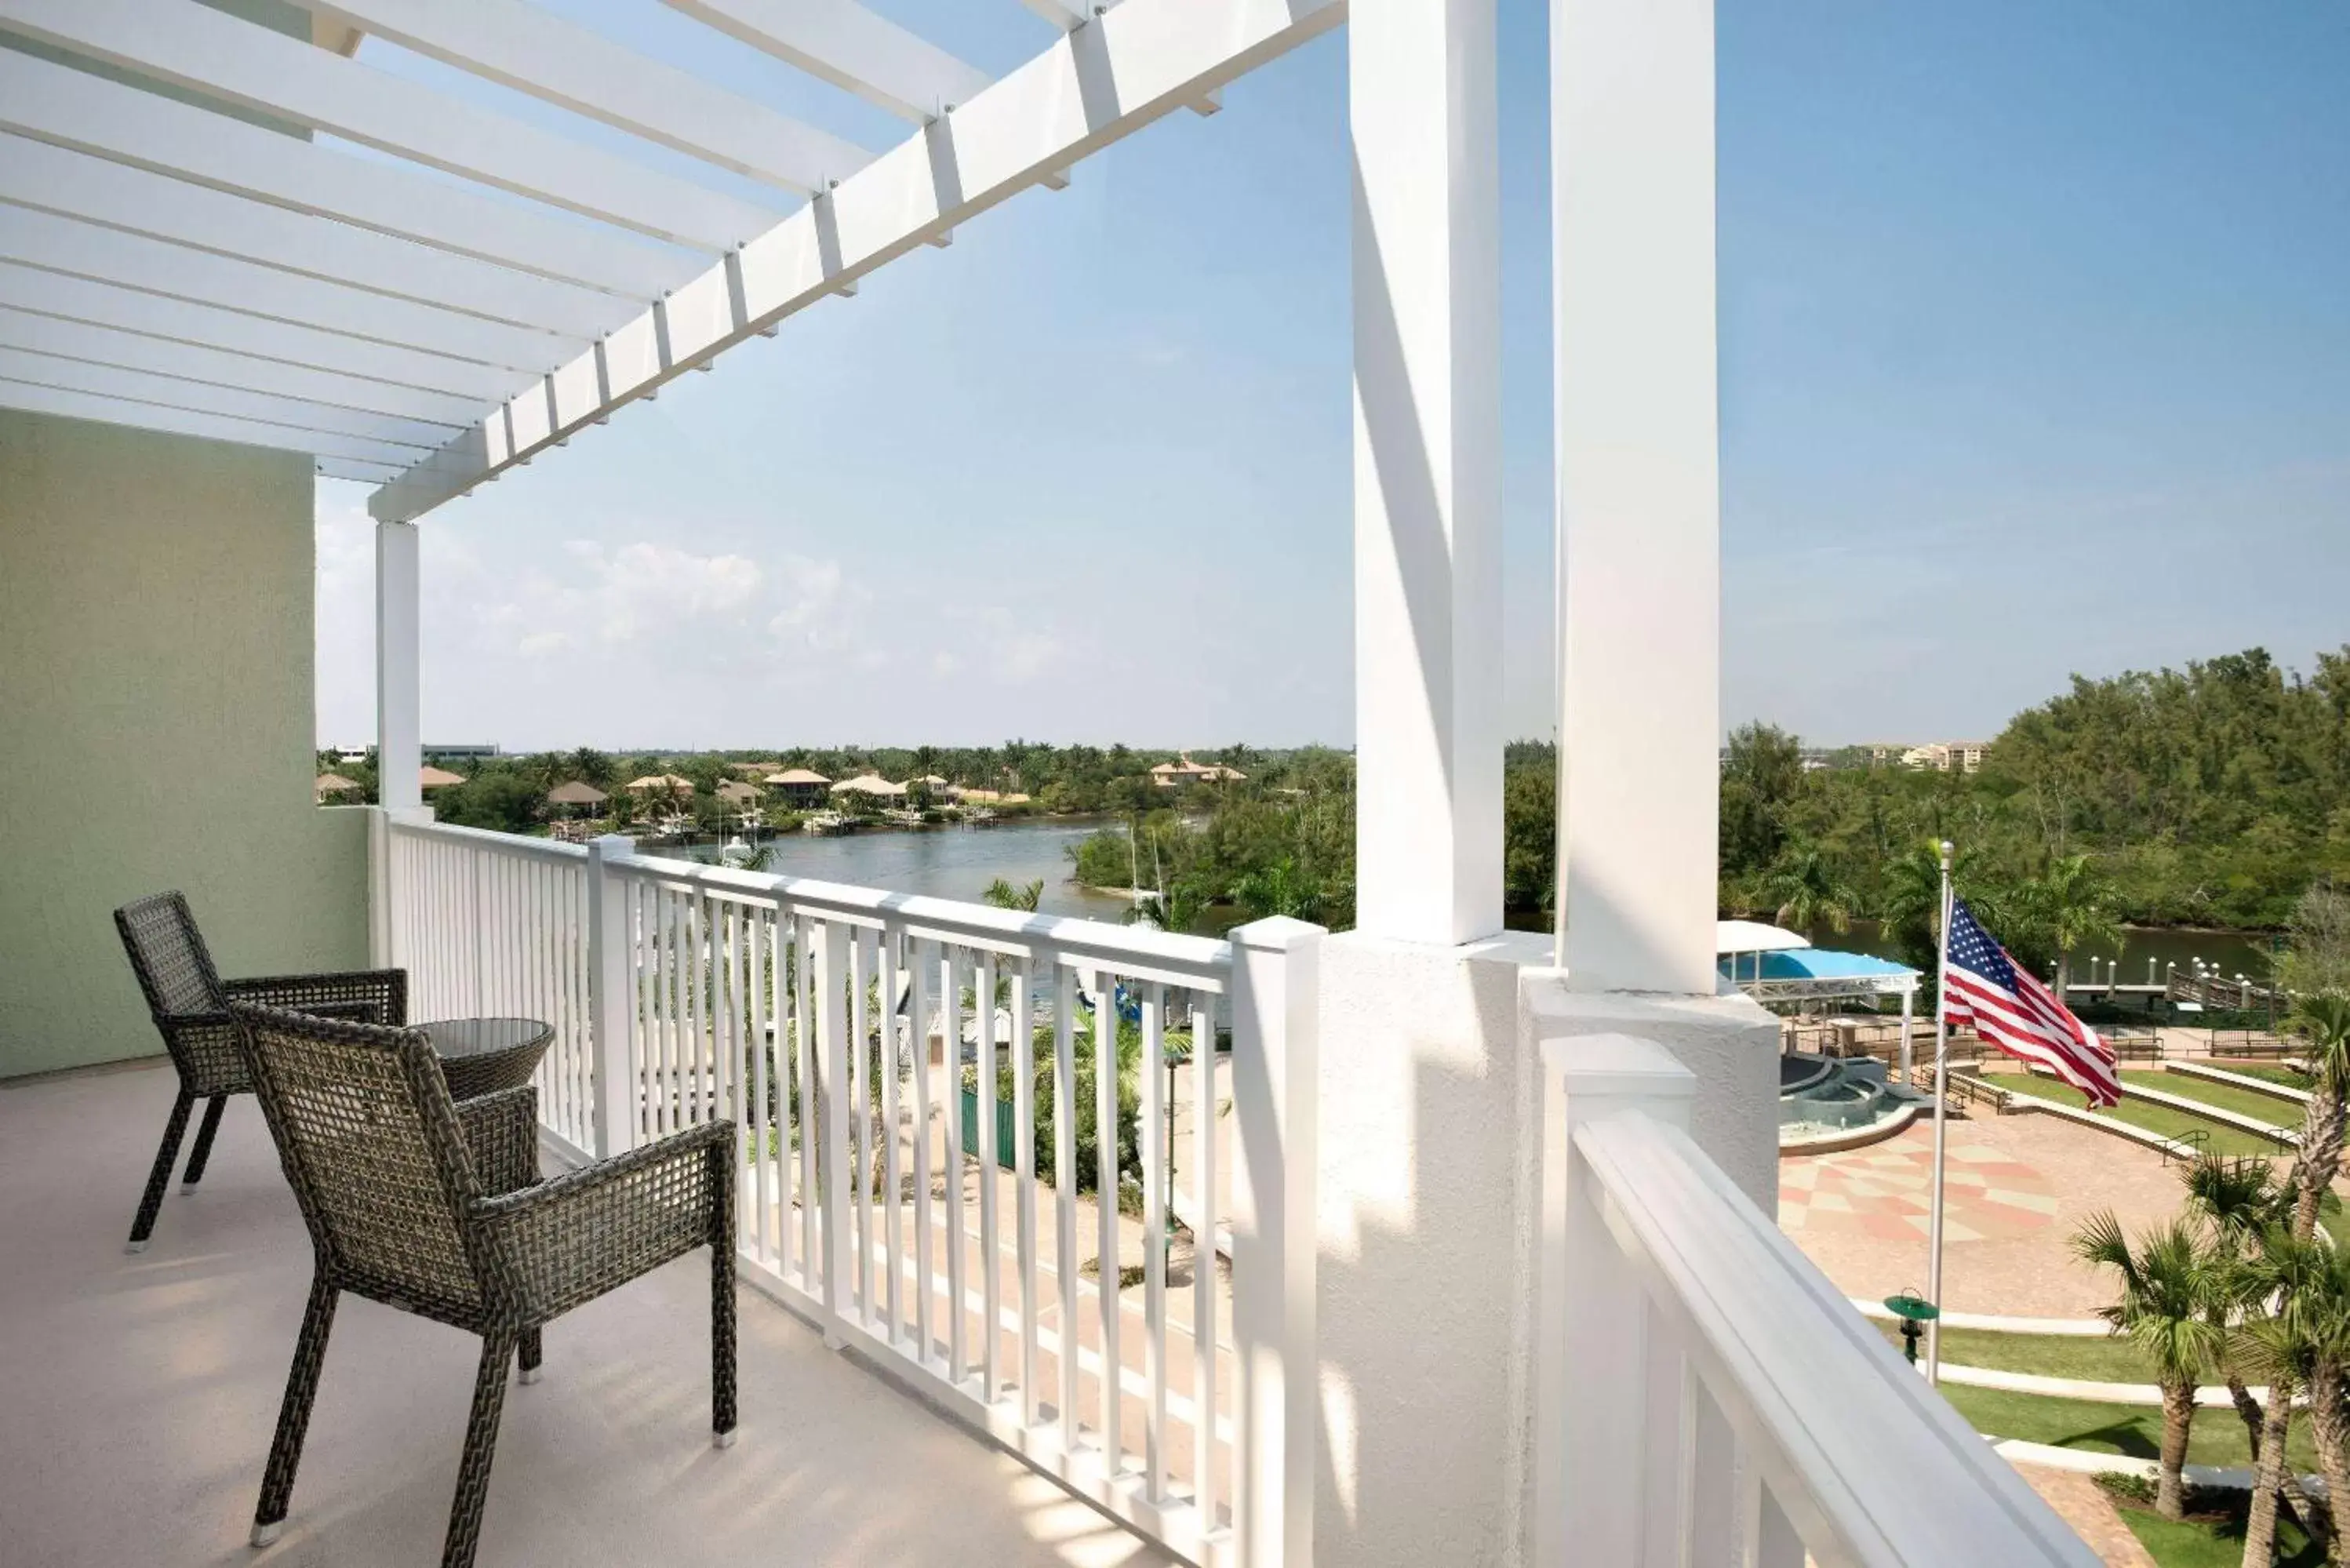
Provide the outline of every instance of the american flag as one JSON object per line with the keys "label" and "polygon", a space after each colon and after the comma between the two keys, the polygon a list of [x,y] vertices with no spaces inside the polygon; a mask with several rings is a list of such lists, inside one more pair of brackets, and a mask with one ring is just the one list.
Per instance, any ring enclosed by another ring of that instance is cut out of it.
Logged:
{"label": "american flag", "polygon": [[1951,1027],[1970,1023],[1981,1036],[2012,1056],[2049,1068],[2085,1096],[2093,1108],[2109,1106],[2120,1099],[2121,1088],[2111,1047],[2083,1023],[2045,986],[2014,963],[2010,955],[1983,929],[1962,901],[1953,900],[1942,995],[1946,1021]]}

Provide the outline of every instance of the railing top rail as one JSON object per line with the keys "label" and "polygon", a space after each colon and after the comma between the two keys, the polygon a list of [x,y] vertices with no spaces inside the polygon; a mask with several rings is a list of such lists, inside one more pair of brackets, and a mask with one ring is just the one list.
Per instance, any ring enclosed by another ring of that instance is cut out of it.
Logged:
{"label": "railing top rail", "polygon": [[488,852],[515,855],[575,864],[584,863],[588,853],[585,846],[502,832],[428,821],[406,820],[396,815],[387,814],[390,831],[396,835],[444,839],[471,844]]}
{"label": "railing top rail", "polygon": [[1744,1427],[1750,1450],[1817,1562],[1865,1568],[1914,1568],[1963,1563],[2095,1568],[2096,1559],[2001,1456],[1918,1376],[1686,1134],[1638,1113],[1589,1122],[1575,1133],[1575,1147],[1605,1190],[1607,1224],[1646,1280],[1651,1298],[1685,1329],[1689,1351],[1734,1425]]}
{"label": "railing top rail", "polygon": [[638,855],[608,857],[607,867],[694,886],[712,892],[772,899],[796,909],[877,925],[894,925],[931,934],[1014,949],[1049,949],[1067,956],[1094,959],[1118,971],[1143,970],[1221,989],[1230,973],[1231,944],[1224,940],[1074,918],[1031,913],[931,896],[902,893],[822,880]]}

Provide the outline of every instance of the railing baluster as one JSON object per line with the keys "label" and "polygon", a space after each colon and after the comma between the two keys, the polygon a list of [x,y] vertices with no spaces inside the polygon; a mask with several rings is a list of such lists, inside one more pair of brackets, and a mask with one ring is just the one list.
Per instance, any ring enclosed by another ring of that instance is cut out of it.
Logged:
{"label": "railing baluster", "polygon": [[900,1343],[903,1326],[901,1294],[903,1249],[899,1092],[901,1072],[898,1002],[904,935],[898,929],[885,928],[880,941],[880,1047],[882,1119],[885,1130],[882,1141],[885,1231],[883,1288],[888,1342],[893,1348]]}
{"label": "railing baluster", "polygon": [[1118,1020],[1116,976],[1106,969],[1095,971],[1094,1065],[1096,1101],[1097,1271],[1097,1284],[1102,1370],[1099,1380],[1099,1436],[1107,1471],[1114,1476],[1123,1472],[1121,1360],[1119,1327],[1120,1276],[1118,1219]]}
{"label": "railing baluster", "polygon": [[773,983],[772,946],[773,929],[768,910],[763,907],[754,910],[747,955],[747,985],[751,1028],[750,1096],[746,1117],[753,1165],[753,1197],[758,1216],[753,1230],[757,1254],[771,1265],[778,1262],[775,1247],[770,1158],[771,1110],[770,1091],[770,1002]]}
{"label": "railing baluster", "polygon": [[1050,955],[1055,986],[1054,1090],[1055,1221],[1055,1265],[1060,1289],[1058,1376],[1058,1406],[1065,1453],[1075,1455],[1079,1445],[1080,1373],[1079,1266],[1076,1234],[1077,1160],[1076,1152],[1075,1016],[1077,1005],[1075,972],[1057,954]]}
{"label": "railing baluster", "polygon": [[973,1110],[979,1146],[976,1154],[981,1256],[982,1293],[980,1363],[983,1403],[993,1403],[1001,1390],[999,1356],[1002,1293],[999,1216],[999,1150],[995,1111],[998,1085],[995,993],[998,959],[993,951],[982,951],[975,980],[974,1010],[978,1039],[978,1062]]}
{"label": "railing baluster", "polygon": [[851,1314],[851,1207],[847,1158],[849,1123],[847,1022],[843,988],[847,975],[850,944],[845,927],[827,919],[818,932],[818,1036],[823,1051],[820,1076],[821,1108],[818,1126],[823,1156],[820,1192],[825,1245],[823,1267],[827,1345],[838,1348],[840,1320]]}
{"label": "railing baluster", "polygon": [[967,1335],[964,1284],[966,1271],[964,1213],[965,1159],[962,1124],[962,1079],[960,961],[957,948],[945,943],[941,957],[940,1009],[945,1067],[945,1137],[946,1237],[948,1280],[948,1378],[959,1387],[967,1374]]}
{"label": "railing baluster", "polygon": [[1193,1284],[1192,1325],[1193,1380],[1194,1504],[1203,1530],[1215,1528],[1217,1494],[1215,1472],[1218,1332],[1215,1292],[1217,1210],[1216,1109],[1212,1012],[1195,998],[1191,1014],[1193,1045],[1191,1057]]}
{"label": "railing baluster", "polygon": [[1161,1072],[1163,987],[1155,982],[1145,985],[1141,1000],[1140,1121],[1139,1146],[1144,1201],[1143,1233],[1145,1283],[1144,1376],[1149,1394],[1145,1413],[1145,1497],[1155,1503],[1166,1496],[1167,1460],[1164,1436],[1167,1416],[1167,1317],[1165,1294],[1166,1172],[1165,1083]]}
{"label": "railing baluster", "polygon": [[1714,1397],[1698,1377],[1687,1377],[1684,1408],[1689,1423],[1686,1531],[1683,1561],[1695,1568],[1730,1567],[1739,1563],[1742,1516],[1735,1432]]}
{"label": "railing baluster", "polygon": [[1033,1427],[1042,1419],[1042,1391],[1038,1385],[1039,1317],[1039,1269],[1037,1254],[1034,1025],[1030,992],[1033,963],[1024,958],[1015,965],[1011,979],[1011,1020],[1014,1086],[1013,1126],[1014,1130],[1016,1266],[1021,1302],[1018,1378],[1021,1386],[1023,1425]]}
{"label": "railing baluster", "polygon": [[870,931],[861,927],[849,929],[849,992],[851,1026],[849,1032],[849,1126],[845,1129],[854,1183],[854,1262],[852,1279],[854,1302],[860,1321],[869,1323],[875,1315],[871,1253],[873,1233],[870,1187],[871,1157],[870,1008],[866,986],[874,975]]}
{"label": "railing baluster", "polygon": [[815,1294],[819,1289],[817,1233],[818,1184],[816,1177],[817,1102],[811,1065],[816,1055],[811,1000],[817,992],[812,955],[814,919],[803,916],[795,919],[795,1012],[794,1034],[801,1233],[800,1268],[803,1288]]}
{"label": "railing baluster", "polygon": [[934,1274],[933,1204],[931,1189],[931,1142],[936,1066],[931,1058],[931,1026],[934,1016],[930,995],[931,976],[938,972],[932,942],[917,940],[910,956],[915,1109],[913,1138],[914,1203],[914,1246],[917,1272],[914,1307],[916,1354],[920,1364],[928,1369],[935,1361],[932,1314]]}

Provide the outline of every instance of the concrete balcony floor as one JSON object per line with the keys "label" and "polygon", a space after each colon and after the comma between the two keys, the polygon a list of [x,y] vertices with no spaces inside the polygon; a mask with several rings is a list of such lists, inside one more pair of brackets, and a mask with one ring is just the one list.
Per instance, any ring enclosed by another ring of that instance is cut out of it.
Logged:
{"label": "concrete balcony floor", "polygon": [[[286,1530],[276,1546],[255,1552],[246,1537],[311,1269],[309,1242],[252,1097],[233,1099],[202,1187],[167,1197],[151,1251],[130,1257],[121,1248],[175,1085],[161,1063],[0,1088],[0,1561],[30,1564],[417,1565],[438,1561],[479,1346],[472,1336],[347,1295],[338,1315]],[[851,1360],[824,1349],[816,1331],[748,1289],[740,1299],[742,1439],[724,1452],[709,1443],[708,1271],[698,1253],[550,1325],[543,1381],[509,1388],[479,1563],[889,1568],[896,1563],[1144,1568],[1173,1561]]]}

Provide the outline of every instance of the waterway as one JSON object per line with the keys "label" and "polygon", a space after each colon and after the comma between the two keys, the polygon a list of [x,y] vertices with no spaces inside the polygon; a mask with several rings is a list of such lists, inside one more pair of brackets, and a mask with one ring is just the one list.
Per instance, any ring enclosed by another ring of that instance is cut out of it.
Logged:
{"label": "waterway", "polygon": [[[790,833],[762,837],[774,849],[766,869],[780,875],[806,877],[864,887],[973,901],[999,877],[1019,888],[1042,877],[1041,912],[1116,921],[1128,907],[1125,898],[1091,890],[1070,881],[1069,848],[1105,826],[1097,820],[1018,820],[984,827],[949,826],[918,829],[872,828],[830,837]],[[706,843],[689,846],[647,846],[646,854],[710,861],[717,858],[717,846]]]}

